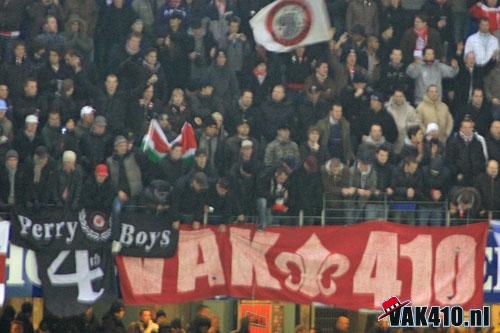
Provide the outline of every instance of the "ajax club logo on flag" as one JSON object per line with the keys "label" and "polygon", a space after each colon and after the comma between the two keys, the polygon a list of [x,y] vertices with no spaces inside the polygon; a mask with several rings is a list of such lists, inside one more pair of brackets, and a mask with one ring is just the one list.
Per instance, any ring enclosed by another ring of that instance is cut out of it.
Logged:
{"label": "ajax club logo on flag", "polygon": [[273,7],[267,17],[267,21],[266,23],[268,31],[276,42],[285,46],[295,45],[298,44],[304,40],[308,34],[311,28],[312,16],[311,10],[304,1],[290,0],[284,0]]}

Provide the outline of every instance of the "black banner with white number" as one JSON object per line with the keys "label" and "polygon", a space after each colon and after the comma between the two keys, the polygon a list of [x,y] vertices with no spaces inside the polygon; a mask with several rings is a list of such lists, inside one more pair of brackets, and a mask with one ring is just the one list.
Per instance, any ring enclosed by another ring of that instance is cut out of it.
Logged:
{"label": "black banner with white number", "polygon": [[114,259],[111,253],[111,221],[107,215],[99,212],[87,212],[83,210],[78,213],[73,213],[60,209],[45,209],[40,212],[20,211],[15,214],[15,220],[12,224],[12,243],[35,251],[43,290],[45,305],[50,312],[62,317],[80,314],[87,308],[95,303],[116,298],[117,289],[114,268]]}
{"label": "black banner with white number", "polygon": [[120,255],[135,257],[164,258],[173,257],[176,253],[179,236],[179,231],[173,228],[168,218],[142,211],[140,212],[128,212],[120,216],[121,227],[120,238],[121,248]]}

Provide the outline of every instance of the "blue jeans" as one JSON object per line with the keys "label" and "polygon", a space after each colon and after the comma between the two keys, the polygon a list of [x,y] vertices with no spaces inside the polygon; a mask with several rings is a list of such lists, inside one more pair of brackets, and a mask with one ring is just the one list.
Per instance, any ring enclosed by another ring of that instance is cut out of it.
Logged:
{"label": "blue jeans", "polygon": [[422,206],[424,207],[419,207],[418,212],[418,225],[423,226],[439,226],[443,225],[444,217],[444,211],[442,207],[430,207]]}
{"label": "blue jeans", "polygon": [[257,227],[257,228],[262,229],[266,227],[269,223],[271,219],[271,215],[269,210],[267,206],[267,199],[263,198],[257,198],[256,203],[259,220]]}

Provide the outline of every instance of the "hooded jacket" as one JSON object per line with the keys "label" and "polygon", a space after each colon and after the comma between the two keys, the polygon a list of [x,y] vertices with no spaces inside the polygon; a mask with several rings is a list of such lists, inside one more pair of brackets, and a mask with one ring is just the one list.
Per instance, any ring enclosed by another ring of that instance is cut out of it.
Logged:
{"label": "hooded jacket", "polygon": [[396,126],[398,130],[398,137],[394,143],[393,149],[396,154],[399,154],[404,144],[405,139],[407,136],[407,129],[412,126],[420,124],[417,117],[416,111],[405,99],[403,105],[397,105],[392,96],[385,105],[387,111],[393,118],[395,122]]}
{"label": "hooded jacket", "polygon": [[471,142],[467,143],[462,138],[458,131],[449,140],[446,146],[446,159],[447,163],[455,180],[458,174],[462,174],[464,178],[463,180],[465,184],[472,185],[473,176],[480,174],[484,170],[486,163],[483,147],[481,143],[474,134]]}
{"label": "hooded jacket", "polygon": [[348,31],[351,31],[354,25],[359,24],[365,28],[366,34],[371,35],[378,35],[379,31],[379,25],[378,6],[376,1],[372,0],[355,0],[350,2],[347,9],[346,18],[346,27]]}
{"label": "hooded jacket", "polygon": [[[339,122],[342,132],[342,141],[344,157],[343,160],[344,163],[348,163],[352,160],[354,156],[351,144],[351,137],[350,125],[348,121],[343,117],[342,117]],[[328,147],[329,137],[330,139],[331,128],[330,115],[317,122],[316,126],[319,130],[320,134],[320,147]]]}
{"label": "hooded jacket", "polygon": [[437,85],[440,96],[442,93],[442,82],[443,78],[454,78],[458,74],[459,70],[458,68],[454,68],[435,60],[433,63],[429,65],[425,63],[413,63],[409,65],[406,72],[409,77],[415,80],[415,102],[417,103],[421,102],[429,85]]}
{"label": "hooded jacket", "polygon": [[436,123],[439,127],[439,138],[441,142],[445,143],[447,139],[452,132],[453,128],[453,119],[450,113],[447,105],[440,100],[435,102],[431,101],[428,96],[424,96],[423,100],[418,106],[416,110],[417,112],[417,118],[420,123],[425,129],[429,123]]}

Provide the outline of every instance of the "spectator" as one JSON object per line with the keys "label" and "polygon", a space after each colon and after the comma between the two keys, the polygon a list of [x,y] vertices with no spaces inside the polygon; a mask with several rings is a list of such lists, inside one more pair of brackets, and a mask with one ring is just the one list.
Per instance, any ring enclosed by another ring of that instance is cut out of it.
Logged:
{"label": "spectator", "polygon": [[398,137],[394,144],[393,148],[395,153],[398,154],[400,153],[405,141],[408,128],[415,125],[418,125],[418,122],[415,109],[407,102],[405,96],[404,92],[400,89],[396,89],[392,96],[389,100],[385,105],[388,112],[393,118],[395,122],[398,132]]}
{"label": "spectator", "polygon": [[479,217],[480,210],[482,206],[480,194],[475,188],[471,187],[457,187],[451,192],[450,199],[450,214],[452,219],[452,223],[465,223],[473,221]]}
{"label": "spectator", "polygon": [[23,171],[19,163],[19,156],[16,150],[8,150],[5,156],[5,162],[1,172],[0,173],[0,202],[5,205],[10,205],[17,206],[24,205],[24,178]]}
{"label": "spectator", "polygon": [[184,20],[184,24],[183,28],[187,29],[190,24],[190,18],[191,14],[188,7],[180,0],[167,0],[160,6],[158,6],[157,14],[155,18],[155,23],[157,28],[161,28],[162,26],[167,25],[172,18],[178,16]]}
{"label": "spectator", "polygon": [[200,131],[197,132],[198,148],[207,152],[207,160],[209,166],[211,170],[219,171],[223,170],[223,162],[224,147],[223,142],[219,136],[218,130],[215,122],[211,116],[204,122],[204,128]]}
{"label": "spectator", "polygon": [[150,48],[144,53],[144,57],[142,61],[142,69],[140,73],[143,81],[147,87],[153,86],[157,96],[161,101],[166,100],[169,95],[168,92],[167,81],[164,70],[162,66],[158,61],[158,51],[154,48]]}
{"label": "spectator", "polygon": [[119,333],[125,333],[127,332],[123,321],[122,321],[125,315],[125,309],[123,303],[119,301],[115,301],[110,307],[107,313],[103,316],[102,321],[101,329],[106,332]]}
{"label": "spectator", "polygon": [[378,194],[377,185],[377,174],[373,167],[373,157],[369,154],[360,154],[355,163],[351,168],[350,172],[351,182],[350,187],[354,189],[353,203],[351,204],[347,213],[347,224],[351,224],[367,220],[375,220],[380,216],[381,211],[375,207],[370,201]]}
{"label": "spectator", "polygon": [[329,154],[326,147],[320,144],[320,132],[318,128],[313,126],[308,129],[307,134],[307,141],[302,144],[299,148],[300,156],[300,160],[303,161],[310,156],[312,156],[316,158],[318,164],[322,165],[327,159]]}
{"label": "spectator", "polygon": [[183,329],[181,321],[179,318],[176,318],[172,320],[170,326],[171,324],[171,329],[170,333],[185,333],[187,332]]}
{"label": "spectator", "polygon": [[82,333],[93,333],[98,332],[99,328],[99,324],[97,319],[94,313],[93,307],[88,307],[78,318],[78,323],[77,325]]}
{"label": "spectator", "polygon": [[224,113],[225,110],[221,99],[214,94],[214,89],[213,84],[208,80],[206,80],[201,83],[199,92],[196,93],[191,99],[191,108],[193,113],[194,119],[195,124],[201,127],[206,126],[203,122],[211,117],[214,112]]}
{"label": "spectator", "polygon": [[161,174],[160,178],[167,181],[171,184],[175,184],[183,175],[184,167],[182,157],[182,145],[176,144],[171,147],[169,154],[160,162]]}
{"label": "spectator", "polygon": [[239,84],[235,74],[231,69],[227,63],[227,55],[225,51],[219,50],[214,62],[207,72],[207,80],[213,84],[214,90],[214,96],[220,99],[224,105],[224,109],[228,109],[233,101],[234,96],[238,96],[239,92]]}
{"label": "spectator", "polygon": [[351,176],[349,168],[345,165],[337,158],[332,158],[322,167],[321,172],[323,191],[325,198],[325,205],[327,221],[328,225],[333,223],[337,224],[344,223],[345,213],[345,209],[348,208],[348,204],[342,201],[351,200],[357,190],[351,186]]}
{"label": "spectator", "polygon": [[[94,120],[90,132],[84,134],[81,139],[80,144],[82,155],[81,162],[86,171],[92,172],[97,164],[105,163],[107,157],[111,155],[112,151],[112,138],[107,131],[107,123],[105,118],[101,116],[97,116]],[[83,122],[87,116],[84,116]]]}
{"label": "spectator", "polygon": [[397,140],[398,136],[398,130],[395,123],[394,119],[387,111],[384,106],[383,96],[379,93],[373,93],[370,98],[370,109],[362,116],[360,120],[363,132],[366,135],[370,133],[371,126],[375,124],[379,124],[382,128],[383,133],[389,143],[393,143]]}
{"label": "spectator", "polygon": [[59,112],[55,111],[51,111],[48,117],[48,121],[44,127],[41,132],[41,136],[42,142],[47,149],[50,155],[55,157],[59,157],[62,152],[60,151],[62,143],[62,137],[61,118]]}
{"label": "spectator", "polygon": [[72,79],[66,79],[61,82],[60,90],[57,92],[55,94],[54,100],[52,101],[51,108],[59,111],[61,118],[62,123],[66,123],[70,119],[78,119],[78,109],[77,102],[79,105],[79,101],[76,100],[74,93],[75,89],[74,82]]}
{"label": "spectator", "polygon": [[240,77],[243,69],[243,63],[244,59],[248,57],[251,51],[251,46],[245,33],[240,32],[241,20],[238,16],[233,16],[229,22],[229,28],[226,41],[219,47],[227,50],[227,59],[229,68],[235,73],[237,77]]}
{"label": "spectator", "polygon": [[208,201],[208,195],[209,183],[207,175],[202,172],[196,172],[192,178],[185,176],[181,181],[180,179],[173,191],[173,212],[183,215],[182,219],[186,222],[192,221],[193,228],[198,229],[200,228]]}
{"label": "spectator", "polygon": [[86,30],[80,29],[80,32],[85,34],[86,36],[91,37],[94,35],[96,21],[98,14],[98,7],[95,1],[89,0],[79,1],[81,0],[64,0],[63,7],[65,15],[68,19],[68,26],[71,26],[70,22],[71,22],[73,18],[78,17],[86,27]]}
{"label": "spectator", "polygon": [[425,48],[423,52],[423,63],[421,58],[416,58],[414,62],[408,66],[406,73],[411,78],[415,80],[415,104],[419,104],[422,100],[424,96],[424,92],[431,86],[437,86],[439,96],[442,96],[442,82],[443,78],[453,78],[458,74],[459,70],[457,59],[452,59],[451,63],[451,67],[445,64],[435,60],[435,51],[430,48]]}
{"label": "spectator", "polygon": [[421,165],[428,165],[431,159],[439,155],[444,156],[445,148],[444,143],[439,140],[439,126],[435,123],[430,123],[426,129],[424,141],[424,159]]}
{"label": "spectator", "polygon": [[487,99],[493,104],[494,112],[494,119],[500,119],[500,63],[497,56],[497,64],[493,70],[487,76],[484,81],[484,87]]}
{"label": "spectator", "polygon": [[290,129],[287,124],[283,124],[278,126],[277,134],[276,139],[267,145],[265,152],[264,162],[266,166],[277,166],[281,160],[285,158],[290,157],[297,161],[300,159],[299,149],[297,144],[290,140]]}
{"label": "spectator", "polygon": [[300,105],[297,112],[297,132],[296,136],[299,143],[303,142],[307,139],[306,135],[309,128],[314,125],[327,114],[328,107],[332,104],[326,102],[320,98],[320,92],[315,85],[311,85],[306,95],[306,100],[302,103]]}
{"label": "spectator", "polygon": [[198,306],[198,307],[196,316],[192,322],[191,322],[188,333],[197,333],[208,332],[208,331],[212,324],[212,321],[213,315],[208,307],[204,305],[203,305]]}
{"label": "spectator", "polygon": [[452,175],[452,182],[458,186],[471,186],[473,181],[474,176],[479,174],[483,171],[486,164],[485,157],[482,144],[474,134],[474,122],[469,118],[465,118],[461,123],[459,131],[449,138],[446,147],[446,160]]}
{"label": "spectator", "polygon": [[[172,130],[179,134],[185,122],[191,122],[192,114],[191,110],[185,99],[185,95],[183,90],[179,88],[175,88],[172,92],[170,100],[165,110],[165,111],[169,118],[169,121],[172,126]],[[196,125],[200,126],[202,123],[201,117],[200,119],[195,119]]]}
{"label": "spectator", "polygon": [[[184,173],[186,178],[191,179],[197,172],[203,172],[211,181],[216,179],[218,175],[216,170],[212,168],[208,162],[208,152],[203,149],[197,149],[194,158],[194,165],[190,167],[184,169]],[[187,169],[187,174],[186,172]]]}
{"label": "spectator", "polygon": [[19,155],[19,159],[22,163],[27,156],[31,156],[34,152],[36,147],[42,145],[42,141],[37,132],[39,122],[37,117],[33,115],[28,115],[26,118],[24,132],[18,133],[14,140],[12,145],[15,150],[22,153]]}
{"label": "spectator", "polygon": [[43,33],[39,34],[36,38],[37,42],[42,46],[48,49],[63,49],[65,46],[65,40],[64,35],[59,32],[59,25],[58,21],[56,17],[52,15],[48,15],[45,17],[45,21],[43,25]]}
{"label": "spectator", "polygon": [[[17,320],[13,320],[10,325],[10,329],[9,332],[12,333],[23,333],[25,332],[24,325],[22,322]],[[33,332],[33,331],[34,330],[30,331]]]}
{"label": "spectator", "polygon": [[298,93],[304,90],[304,83],[307,78],[311,73],[311,60],[306,53],[306,47],[297,47],[292,52],[287,54],[287,58],[284,62],[285,69],[285,80],[287,83],[287,89],[292,92]]}
{"label": "spectator", "polygon": [[19,98],[23,95],[23,86],[27,79],[35,76],[36,74],[35,69],[28,57],[27,48],[25,42],[21,41],[12,42],[12,50],[5,50],[5,52],[12,53],[12,57],[6,57],[0,72],[0,77],[10,90],[10,91],[15,100]]}
{"label": "spectator", "polygon": [[386,139],[383,132],[381,124],[376,123],[371,126],[368,135],[363,136],[363,140],[362,144],[358,148],[358,154],[361,152],[368,152],[373,155],[376,149],[384,145],[389,148],[390,144],[386,142]]}
{"label": "spectator", "polygon": [[443,55],[443,44],[439,32],[435,29],[431,27],[428,27],[428,17],[424,12],[416,13],[414,20],[414,27],[406,30],[401,40],[401,48],[403,52],[403,58],[406,64],[410,63],[415,59],[425,57],[425,50],[426,48],[434,50],[435,54],[435,58],[440,59]]}
{"label": "spectator", "polygon": [[289,205],[289,184],[287,183],[289,176],[289,170],[283,167],[279,167],[275,172],[271,169],[265,170],[263,174],[262,174],[257,181],[256,197],[257,195],[256,205],[259,221],[257,226],[257,230],[261,231],[265,229],[269,224],[273,223],[273,217],[284,216],[290,208]]}
{"label": "spectator", "polygon": [[14,136],[13,125],[11,121],[7,115],[8,108],[7,104],[4,100],[0,100],[0,156],[3,156],[10,145]]}
{"label": "spectator", "polygon": [[26,117],[30,115],[35,115],[39,121],[43,123],[47,117],[46,113],[48,108],[47,101],[44,96],[39,95],[39,93],[37,81],[33,78],[27,78],[24,83],[24,90],[23,94],[19,98],[15,100],[14,105],[14,122],[17,129],[21,128]]}
{"label": "spectator", "polygon": [[422,188],[422,200],[433,204],[424,204],[419,207],[418,214],[419,225],[426,225],[437,226],[442,225],[445,207],[443,203],[448,197],[448,192],[451,187],[451,173],[444,163],[444,159],[439,155],[431,159],[430,164],[422,168],[423,179]]}
{"label": "spectator", "polygon": [[[471,52],[473,52],[476,58],[477,65],[482,66],[487,64],[490,60],[490,59],[494,58],[499,49],[499,44],[497,38],[492,35],[489,31],[490,21],[486,18],[482,18],[479,22],[479,31],[468,38],[466,42],[465,47],[464,54],[466,55]],[[499,14],[500,12],[500,6],[499,8]]]}
{"label": "spectator", "polygon": [[495,160],[500,163],[500,120],[494,120],[491,124],[489,134],[487,137],[487,145],[488,155],[490,158]]}
{"label": "spectator", "polygon": [[45,94],[49,96],[53,96],[57,93],[58,95],[61,94],[62,82],[72,76],[72,71],[66,64],[63,60],[61,52],[57,49],[51,47],[48,51],[48,56],[46,64],[41,68],[37,72],[37,77],[40,82],[44,82],[44,85],[41,86],[40,93]]}
{"label": "spectator", "polygon": [[[0,13],[0,30],[4,33],[1,41],[0,42],[0,58],[4,59],[7,58],[7,51],[10,49],[12,42],[16,41],[20,35],[21,26],[24,16],[28,1],[23,0],[12,2],[11,1],[3,3],[3,9]],[[5,331],[8,331],[9,327],[6,327]]]}
{"label": "spectator", "polygon": [[411,18],[404,9],[401,5],[401,0],[391,0],[388,4],[383,7],[380,18],[380,26],[381,34],[382,38],[390,50],[394,46],[399,45],[403,34],[407,28],[411,25]]}
{"label": "spectator", "polygon": [[346,17],[346,30],[350,33],[355,23],[355,22],[359,24],[364,27],[367,34],[374,35],[378,35],[379,31],[379,24],[378,7],[377,2],[370,0],[356,0],[349,3],[347,10]]}
{"label": "spectator", "polygon": [[[120,87],[122,90],[127,92],[133,90],[138,84],[151,84],[156,83],[155,78],[150,78],[145,72],[141,61],[143,54],[141,47],[143,37],[140,33],[132,32],[128,36],[125,42],[113,46],[110,52],[108,62],[103,74],[114,74],[119,77]],[[147,76],[147,78],[143,78],[142,75]]]}
{"label": "spectator", "polygon": [[344,315],[340,315],[336,320],[335,327],[335,333],[345,333],[349,332],[350,325],[350,321],[348,317]]}
{"label": "spectator", "polygon": [[476,2],[474,5],[469,8],[469,12],[474,18],[479,20],[480,25],[483,18],[486,18],[489,24],[488,27],[489,32],[493,33],[499,29],[500,29],[500,25],[498,21],[498,16],[500,13],[500,5],[498,4],[498,0],[487,0],[483,2],[481,1]]}
{"label": "spectator", "polygon": [[390,158],[390,149],[387,145],[383,145],[378,147],[375,153],[375,161],[373,165],[374,169],[377,174],[377,188],[380,192],[380,196],[376,200],[383,199],[383,195],[387,195],[390,200],[393,194],[393,189],[390,187],[391,183],[393,168]]}
{"label": "spectator", "polygon": [[306,225],[314,225],[317,219],[321,214],[323,199],[322,182],[319,163],[316,157],[311,155],[304,159],[298,170],[293,173],[290,178],[291,194],[290,192],[291,214],[297,215],[302,210],[305,218],[304,223]]}
{"label": "spectator", "polygon": [[[17,315],[16,320],[12,323],[16,326],[16,321],[22,323],[22,328],[21,332],[26,333],[33,333],[34,329],[32,320],[33,312],[33,305],[29,302],[24,302],[21,306],[21,312]],[[13,328],[12,326],[14,325],[11,325],[11,333]]]}
{"label": "spectator", "polygon": [[[97,111],[97,115],[101,115],[105,117],[108,123],[110,133],[113,135],[118,135],[126,133],[126,125],[127,103],[126,97],[124,92],[118,90],[119,85],[119,81],[117,76],[113,74],[109,74],[106,78],[104,91],[100,90],[95,92],[93,102]],[[118,2],[122,0],[114,0]]]}
{"label": "spectator", "polygon": [[337,158],[348,166],[353,159],[353,155],[351,143],[351,135],[349,122],[343,117],[343,109],[341,104],[333,103],[328,116],[319,121],[316,126],[320,134],[320,147],[325,147],[327,150],[330,157]]}
{"label": "spectator", "polygon": [[481,199],[482,204],[481,211],[491,212],[492,214],[490,218],[497,219],[500,209],[500,178],[498,177],[499,171],[499,162],[495,160],[491,160],[487,162],[486,172],[482,173],[475,178],[474,183],[474,187],[479,191]]}
{"label": "spectator", "polygon": [[[237,194],[233,189],[228,179],[226,178],[221,178],[209,189],[208,196],[208,205],[210,208],[210,212],[215,216],[211,219],[218,224],[224,225],[231,224],[235,222],[242,223],[245,221],[245,216],[240,204],[240,199]],[[220,229],[224,231],[224,228]]]}
{"label": "spectator", "polygon": [[416,208],[415,204],[403,204],[403,202],[411,202],[420,201],[422,198],[422,176],[418,162],[415,157],[410,156],[405,158],[399,166],[394,169],[391,187],[393,188],[394,194],[393,200],[401,202],[393,207],[393,219],[396,221],[405,222],[409,224],[415,224],[415,217]]}
{"label": "spectator", "polygon": [[490,125],[493,121],[492,112],[490,106],[488,102],[484,100],[484,94],[482,89],[478,88],[473,90],[471,99],[469,103],[460,111],[455,119],[456,123],[456,128],[458,128],[464,118],[469,117],[475,124],[475,130],[482,136],[487,136]]}
{"label": "spectator", "polygon": [[430,19],[430,26],[437,30],[439,32],[443,45],[445,51],[444,55],[446,55],[448,47],[450,47],[454,42],[454,23],[453,21],[454,17],[452,13],[452,8],[449,0],[431,0],[423,6],[422,10],[427,13]]}
{"label": "spectator", "polygon": [[307,96],[314,93],[319,92],[319,96],[324,102],[331,103],[333,100],[335,95],[337,95],[336,88],[333,80],[329,76],[329,66],[327,61],[317,61],[315,68],[315,74],[313,74],[306,79],[304,83],[304,93]]}
{"label": "spectator", "polygon": [[293,113],[291,109],[289,101],[286,100],[286,93],[284,85],[277,85],[273,88],[270,99],[261,104],[261,110],[260,123],[267,125],[262,127],[263,136],[266,142],[271,142],[275,137],[278,129],[277,127],[285,123],[289,128],[293,127]]}
{"label": "spectator", "polygon": [[150,310],[146,309],[141,309],[139,313],[139,320],[131,323],[128,328],[127,333],[158,333],[159,327],[152,319],[152,314]]}
{"label": "spectator", "polygon": [[226,127],[230,136],[236,133],[238,125],[243,121],[247,121],[251,130],[251,135],[257,139],[260,139],[261,136],[259,127],[260,117],[259,111],[254,105],[253,101],[254,95],[252,91],[246,89],[242,91],[239,99],[234,104],[231,108],[231,112],[227,113],[227,120]]}
{"label": "spectator", "polygon": [[52,185],[54,174],[56,170],[56,163],[53,158],[49,155],[46,147],[42,146],[37,146],[33,155],[28,157],[24,166],[24,172],[25,178],[24,182],[25,190],[25,199],[28,206],[38,209],[50,203],[50,194],[47,190]]}
{"label": "spectator", "polygon": [[62,158],[62,165],[57,168],[54,174],[54,185],[52,188],[52,202],[58,207],[73,210],[77,210],[80,206],[82,194],[83,174],[80,166],[76,162],[77,155],[72,151],[65,151]]}
{"label": "spectator", "polygon": [[216,54],[216,43],[210,31],[207,30],[201,20],[194,20],[189,32],[191,36],[194,48],[189,54],[189,59],[191,62],[191,82],[201,82],[205,76],[212,59]]}
{"label": "spectator", "polygon": [[401,160],[405,159],[408,155],[416,158],[417,162],[421,163],[424,158],[424,134],[422,129],[419,125],[415,125],[408,128],[407,133],[407,138],[405,139],[405,143],[402,149],[400,156]]}
{"label": "spectator", "polygon": [[16,313],[15,308],[11,305],[5,305],[2,312],[2,316],[0,318],[0,331],[4,332],[8,332],[10,330],[11,322],[15,319]]}
{"label": "spectator", "polygon": [[237,127],[237,131],[236,135],[230,137],[225,141],[224,146],[224,152],[226,164],[232,165],[238,161],[240,157],[240,150],[243,145],[243,141],[250,141],[245,143],[247,147],[249,147],[258,154],[259,150],[259,146],[258,141],[254,138],[250,136],[250,126],[248,121],[243,120]]}
{"label": "spectator", "polygon": [[140,163],[135,153],[129,151],[128,143],[125,137],[121,136],[117,136],[114,141],[114,154],[105,161],[109,169],[111,181],[113,185],[114,190],[122,204],[126,202],[132,204],[136,201],[143,188],[142,175]]}
{"label": "spectator", "polygon": [[435,84],[428,87],[422,102],[417,106],[417,118],[422,125],[427,128],[428,124],[434,123],[437,125],[439,132],[439,140],[444,143],[445,143],[453,129],[453,119],[446,104],[441,101],[439,94],[438,88]]}
{"label": "spectator", "polygon": [[26,9],[27,13],[27,17],[30,23],[29,39],[34,39],[37,35],[41,33],[48,16],[52,16],[57,22],[64,22],[65,17],[63,9],[59,2],[54,0],[39,0],[41,1],[32,2]]}
{"label": "spectator", "polygon": [[411,90],[411,81],[406,72],[406,68],[403,62],[403,55],[402,50],[398,48],[394,48],[391,52],[390,57],[390,61],[381,63],[380,77],[378,82],[377,87],[385,96],[390,96],[397,90],[401,91],[408,97],[413,93]]}
{"label": "spectator", "polygon": [[82,194],[83,192],[81,206],[89,212],[96,211],[107,213],[111,211],[112,204],[114,197],[114,192],[109,176],[108,168],[106,164],[98,164],[95,169],[94,177],[89,177],[83,185]]}

